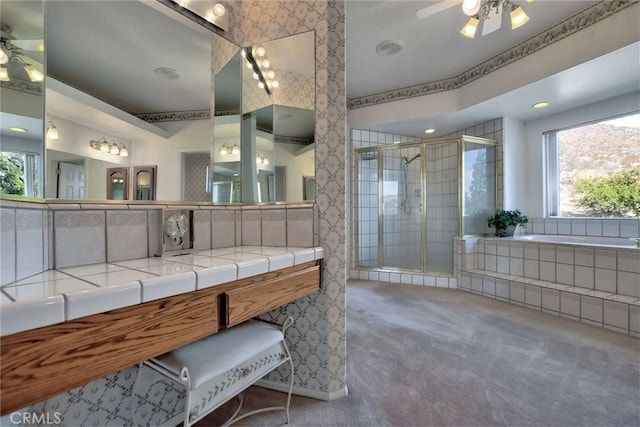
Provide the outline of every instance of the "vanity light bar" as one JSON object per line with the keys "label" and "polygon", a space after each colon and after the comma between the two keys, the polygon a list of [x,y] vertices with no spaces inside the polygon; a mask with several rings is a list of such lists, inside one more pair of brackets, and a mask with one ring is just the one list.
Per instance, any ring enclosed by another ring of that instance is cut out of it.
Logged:
{"label": "vanity light bar", "polygon": [[89,141],[90,147],[98,151],[115,155],[125,157],[129,156],[127,147],[123,144],[119,144],[112,141],[110,142],[105,139],[106,138],[101,138],[100,141],[93,140]]}
{"label": "vanity light bar", "polygon": [[[260,87],[266,91],[268,95],[271,95],[271,89],[268,83],[266,78],[257,62],[257,61],[253,54],[251,47],[243,48],[244,53],[243,55],[247,61],[247,66],[252,69],[257,78]],[[256,49],[260,49],[264,50],[265,49],[260,47]]]}

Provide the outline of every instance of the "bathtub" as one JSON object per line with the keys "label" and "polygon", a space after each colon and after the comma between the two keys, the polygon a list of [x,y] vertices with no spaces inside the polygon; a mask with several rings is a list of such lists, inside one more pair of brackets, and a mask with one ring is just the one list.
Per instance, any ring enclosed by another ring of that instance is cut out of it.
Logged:
{"label": "bathtub", "polygon": [[530,241],[540,243],[563,244],[603,247],[631,249],[637,249],[636,240],[635,238],[623,238],[607,237],[585,236],[555,235],[521,235],[519,236],[514,236],[514,240]]}

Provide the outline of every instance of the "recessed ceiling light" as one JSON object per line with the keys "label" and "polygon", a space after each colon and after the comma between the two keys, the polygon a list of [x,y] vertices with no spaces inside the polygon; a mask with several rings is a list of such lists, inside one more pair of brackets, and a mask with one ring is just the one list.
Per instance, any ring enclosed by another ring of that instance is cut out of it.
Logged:
{"label": "recessed ceiling light", "polygon": [[537,109],[544,108],[548,106],[549,106],[549,102],[548,102],[542,101],[544,102],[539,102],[532,105],[532,108]]}
{"label": "recessed ceiling light", "polygon": [[160,67],[156,69],[155,70],[155,74],[159,76],[160,77],[168,79],[179,79],[180,77],[180,73],[176,70],[172,68],[166,67]]}
{"label": "recessed ceiling light", "polygon": [[18,127],[11,127],[10,130],[14,132],[20,133],[24,133],[27,132],[27,129]]}
{"label": "recessed ceiling light", "polygon": [[426,134],[430,134],[435,132],[435,129],[431,128],[427,129],[425,131]]}
{"label": "recessed ceiling light", "polygon": [[376,50],[376,54],[383,56],[388,56],[396,54],[403,50],[405,46],[401,40],[386,40],[377,45]]}

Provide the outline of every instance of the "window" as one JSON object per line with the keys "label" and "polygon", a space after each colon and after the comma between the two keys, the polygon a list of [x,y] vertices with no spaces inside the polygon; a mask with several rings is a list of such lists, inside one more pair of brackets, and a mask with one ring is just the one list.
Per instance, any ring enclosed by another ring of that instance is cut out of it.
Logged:
{"label": "window", "polygon": [[38,154],[6,151],[0,151],[0,194],[18,195],[32,197],[41,197],[38,179],[39,174],[38,167]]}
{"label": "window", "polygon": [[562,130],[549,132],[544,134],[546,157],[546,211],[548,216],[579,217],[640,217],[640,113],[634,114]]}

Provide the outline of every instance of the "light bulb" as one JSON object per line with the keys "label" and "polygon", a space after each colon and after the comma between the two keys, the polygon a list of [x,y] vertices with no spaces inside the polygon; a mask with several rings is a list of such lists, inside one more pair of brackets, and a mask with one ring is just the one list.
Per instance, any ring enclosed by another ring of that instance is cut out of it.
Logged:
{"label": "light bulb", "polygon": [[273,79],[275,76],[275,72],[273,70],[269,70],[266,74],[269,79]]}
{"label": "light bulb", "polygon": [[253,64],[252,66],[251,62],[247,61],[247,68],[252,69],[253,69]]}
{"label": "light bulb", "polygon": [[275,88],[279,87],[279,82],[275,80],[272,82],[272,86]]}
{"label": "light bulb", "polygon": [[263,160],[263,164],[266,165],[270,164],[269,163],[268,157],[267,159],[266,156]]}
{"label": "light bulb", "polygon": [[120,154],[120,150],[116,143],[112,143],[110,146],[110,154],[118,155]]}
{"label": "light bulb", "polygon": [[264,89],[264,84],[261,82],[259,82],[258,85],[260,89]]}
{"label": "light bulb", "polygon": [[255,49],[255,51],[256,55],[260,57],[261,57],[265,56],[266,52],[266,50],[261,46],[260,46]]}
{"label": "light bulb", "polygon": [[0,81],[10,81],[10,80],[7,68],[3,67],[0,67]]}
{"label": "light bulb", "polygon": [[256,164],[262,164],[262,158],[259,156],[257,156],[256,159]]}
{"label": "light bulb", "polygon": [[3,44],[0,45],[0,64],[4,65],[5,64],[9,61],[9,51],[8,51],[3,42]]}
{"label": "light bulb", "polygon": [[108,143],[106,140],[102,140],[101,142],[100,149],[101,152],[105,152],[106,153],[110,151],[110,148]]}
{"label": "light bulb", "polygon": [[265,68],[269,68],[270,66],[271,65],[269,60],[268,59],[264,59],[262,62],[262,67]]}
{"label": "light bulb", "polygon": [[213,9],[210,9],[206,12],[205,19],[208,21],[212,23],[214,22],[216,16]]}
{"label": "light bulb", "polygon": [[177,2],[180,6],[185,8],[189,5],[190,1],[191,0],[178,0]]}
{"label": "light bulb", "polygon": [[213,12],[215,16],[220,17],[224,16],[224,15],[226,11],[225,7],[221,4],[216,4],[213,9]]}
{"label": "light bulb", "polygon": [[258,80],[259,80],[259,78],[258,74],[254,72],[252,75],[253,79]]}
{"label": "light bulb", "polygon": [[462,8],[463,12],[464,13],[468,16],[473,16],[477,14],[480,8],[481,4],[481,0],[464,0],[462,4]]}
{"label": "light bulb", "polygon": [[123,145],[121,145],[119,154],[123,157],[128,157],[128,152],[127,148]]}

